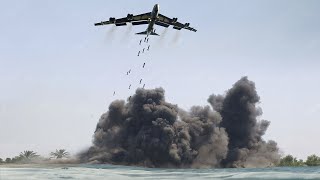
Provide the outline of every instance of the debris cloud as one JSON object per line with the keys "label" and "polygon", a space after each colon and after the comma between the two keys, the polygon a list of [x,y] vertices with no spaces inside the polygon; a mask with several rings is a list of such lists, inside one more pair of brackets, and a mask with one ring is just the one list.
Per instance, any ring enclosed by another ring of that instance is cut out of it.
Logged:
{"label": "debris cloud", "polygon": [[227,91],[226,95],[213,95],[209,96],[208,101],[211,106],[193,106],[190,110],[186,111],[173,104],[169,103],[165,101],[165,92],[163,88],[147,89],[138,88],[134,95],[130,96],[127,101],[121,100],[116,100],[111,103],[107,112],[101,116],[96,128],[93,138],[93,144],[90,148],[79,155],[80,161],[88,163],[106,163],[152,167],[193,168],[207,168],[214,167],[218,168],[231,167],[263,167],[272,166],[280,160],[279,150],[275,141],[264,141],[262,137],[266,131],[270,123],[269,121],[256,119],[262,114],[261,109],[256,106],[260,99],[256,91],[254,83],[243,77],[237,82]]}

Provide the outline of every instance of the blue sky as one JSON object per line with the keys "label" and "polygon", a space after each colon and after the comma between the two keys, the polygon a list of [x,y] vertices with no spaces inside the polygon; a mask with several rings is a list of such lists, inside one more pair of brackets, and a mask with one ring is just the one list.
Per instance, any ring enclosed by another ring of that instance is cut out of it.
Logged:
{"label": "blue sky", "polygon": [[[244,75],[256,83],[258,93],[261,98],[261,106],[264,113],[261,118],[272,122],[264,138],[276,140],[284,153],[290,153],[301,158],[313,153],[319,154],[320,142],[316,138],[320,136],[320,94],[320,22],[320,1],[272,0],[255,1],[251,0],[239,1],[157,1],[150,0],[136,1],[110,1],[106,0],[84,1],[74,0],[64,1],[25,0],[0,1],[0,84],[0,157],[13,156],[26,149],[34,150],[44,155],[58,148],[65,148],[74,153],[90,145],[95,126],[101,114],[106,111],[110,102],[117,98],[123,99],[131,95],[139,85],[138,81],[142,78],[147,88],[162,87],[166,90],[166,97],[168,101],[186,109],[194,105],[207,105],[206,100],[211,93],[222,94]],[[150,11],[157,2],[160,6],[160,13],[172,17],[177,17],[180,22],[189,22],[199,32],[182,31],[178,32],[170,28],[166,31],[160,27],[156,30],[163,36],[150,38],[151,50],[137,58],[137,53],[142,47],[137,44],[141,37],[133,34],[145,30],[146,26],[120,27],[113,29],[109,26],[95,27],[94,23],[114,17],[124,17],[129,13],[136,14]],[[128,69],[132,69],[132,74],[129,78],[125,74]],[[146,69],[140,68],[146,61]],[[132,89],[128,89],[128,84],[132,84]],[[113,91],[117,91],[116,96],[112,96]]]}

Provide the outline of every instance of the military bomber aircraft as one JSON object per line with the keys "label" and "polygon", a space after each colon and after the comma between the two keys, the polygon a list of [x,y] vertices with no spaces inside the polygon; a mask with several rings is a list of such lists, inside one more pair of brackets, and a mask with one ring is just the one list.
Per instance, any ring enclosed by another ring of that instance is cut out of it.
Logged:
{"label": "military bomber aircraft", "polygon": [[129,14],[128,13],[127,17],[117,19],[113,17],[109,17],[109,21],[103,21],[99,23],[95,23],[95,26],[114,24],[117,26],[124,26],[128,24],[126,23],[132,23],[132,25],[143,25],[148,24],[147,30],[136,34],[141,35],[157,35],[159,34],[155,33],[154,25],[157,25],[162,26],[167,28],[171,25],[172,25],[174,29],[178,30],[185,29],[196,32],[197,30],[189,26],[191,24],[187,23],[183,24],[177,21],[179,19],[175,18],[169,18],[159,13],[159,6],[157,3],[153,8],[152,12],[137,15]]}

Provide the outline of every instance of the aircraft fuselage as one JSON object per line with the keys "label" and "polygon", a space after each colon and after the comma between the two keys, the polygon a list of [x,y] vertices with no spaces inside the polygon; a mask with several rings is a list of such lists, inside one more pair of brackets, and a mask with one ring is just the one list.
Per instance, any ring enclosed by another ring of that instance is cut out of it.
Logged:
{"label": "aircraft fuselage", "polygon": [[151,18],[149,19],[149,23],[147,29],[148,34],[149,34],[154,30],[153,26],[154,27],[155,22],[158,17],[159,11],[159,6],[157,3],[153,8],[152,12],[151,13]]}

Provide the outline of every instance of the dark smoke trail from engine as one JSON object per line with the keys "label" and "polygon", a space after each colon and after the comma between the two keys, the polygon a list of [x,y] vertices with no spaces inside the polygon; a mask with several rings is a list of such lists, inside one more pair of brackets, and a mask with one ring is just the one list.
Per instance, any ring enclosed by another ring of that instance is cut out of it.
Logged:
{"label": "dark smoke trail from engine", "polygon": [[172,41],[173,45],[177,45],[179,41],[181,36],[181,33],[178,29],[177,31],[175,31]]}
{"label": "dark smoke trail from engine", "polygon": [[256,92],[254,83],[243,77],[228,90],[225,96],[219,95],[211,95],[208,100],[211,106],[194,106],[188,112],[181,109],[176,105],[166,102],[164,96],[164,89],[160,88],[148,90],[139,88],[133,96],[126,101],[120,100],[116,100],[110,104],[108,112],[102,115],[98,123],[94,134],[93,145],[87,150],[79,155],[80,162],[101,163],[106,163],[152,167],[169,167],[188,168],[217,167],[264,167],[272,165],[278,162],[280,157],[278,148],[276,142],[272,141],[265,142],[262,138],[268,127],[269,121],[263,120],[258,122],[257,117],[262,114],[261,109],[256,106],[260,99]]}
{"label": "dark smoke trail from engine", "polygon": [[154,45],[154,47],[159,48],[159,47],[163,47],[164,45],[164,43],[168,33],[168,28],[164,28],[161,32],[159,38],[157,38],[157,41]]}
{"label": "dark smoke trail from engine", "polygon": [[123,34],[122,41],[124,42],[128,41],[133,29],[133,25],[130,23],[128,23],[126,27],[125,33]]}
{"label": "dark smoke trail from engine", "polygon": [[116,27],[115,25],[112,25],[109,29],[106,34],[106,41],[108,42],[112,42],[114,38],[114,34]]}
{"label": "dark smoke trail from engine", "polygon": [[167,35],[168,29],[169,28],[163,28],[165,29],[161,32],[160,37],[160,39],[162,39]]}

